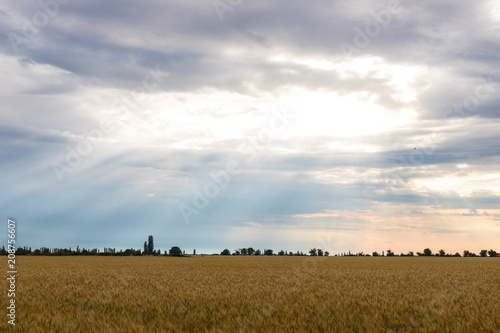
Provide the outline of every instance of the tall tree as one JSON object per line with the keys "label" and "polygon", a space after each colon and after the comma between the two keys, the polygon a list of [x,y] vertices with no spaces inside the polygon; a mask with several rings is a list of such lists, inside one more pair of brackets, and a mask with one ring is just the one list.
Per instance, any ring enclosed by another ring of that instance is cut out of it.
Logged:
{"label": "tall tree", "polygon": [[143,254],[147,254],[148,250],[148,246],[146,240],[144,243],[144,249]]}
{"label": "tall tree", "polygon": [[153,236],[151,235],[149,235],[148,239],[147,250],[148,254],[154,254],[154,243]]}

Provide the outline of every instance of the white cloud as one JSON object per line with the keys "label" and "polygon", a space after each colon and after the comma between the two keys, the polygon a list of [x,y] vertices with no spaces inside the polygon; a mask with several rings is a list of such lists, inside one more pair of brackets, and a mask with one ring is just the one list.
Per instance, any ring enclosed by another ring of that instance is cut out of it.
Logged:
{"label": "white cloud", "polygon": [[[124,221],[133,235],[135,219],[144,213],[150,229],[174,228],[177,236],[185,234],[187,226],[180,226],[177,203],[192,200],[193,189],[210,181],[209,173],[223,169],[230,160],[243,160],[239,147],[255,140],[275,111],[287,106],[297,117],[270,141],[218,197],[199,216],[194,224],[209,223],[214,239],[228,234],[238,240],[248,237],[279,244],[277,229],[284,227],[296,246],[305,246],[297,226],[306,232],[309,243],[324,230],[341,229],[344,247],[371,244],[369,236],[384,236],[384,246],[409,231],[456,234],[471,231],[482,237],[491,228],[489,215],[475,216],[482,225],[472,231],[464,227],[466,216],[456,214],[457,209],[497,209],[500,186],[498,137],[498,82],[491,82],[492,95],[482,100],[471,113],[446,116],[449,109],[473,96],[481,79],[498,70],[500,43],[498,35],[499,5],[486,0],[472,7],[467,1],[403,2],[403,11],[358,55],[346,60],[338,45],[354,40],[354,29],[372,19],[369,12],[383,8],[372,2],[334,3],[322,0],[313,6],[300,1],[245,2],[221,22],[209,2],[180,1],[139,3],[126,0],[119,5],[96,1],[72,2],[15,53],[6,37],[0,41],[1,106],[2,169],[9,176],[0,184],[7,188],[18,184],[4,201],[10,205],[0,209],[20,213],[33,209],[26,219],[26,230],[36,230],[44,223],[59,223],[59,230],[68,219],[82,230],[101,221]],[[61,185],[50,168],[53,161],[65,161],[68,147],[74,149],[86,139],[84,133],[98,129],[102,120],[110,117],[117,125]],[[22,16],[29,18],[40,8],[35,4],[14,2],[2,7],[0,31],[22,34]],[[170,74],[151,89],[144,89],[143,79],[154,67]],[[432,209],[453,209],[457,219],[431,227],[423,218],[449,216]],[[295,216],[324,218],[312,225],[294,220]],[[424,153],[422,160],[410,162],[416,153]],[[58,197],[64,205],[63,209],[50,201]],[[26,233],[26,239],[35,239],[37,233]],[[386,208],[389,222],[382,228]],[[241,228],[240,221],[255,223]],[[89,215],[77,218],[75,211]],[[367,229],[365,237],[355,233]],[[93,206],[92,212],[81,205]],[[274,235],[267,234],[272,225]]]}

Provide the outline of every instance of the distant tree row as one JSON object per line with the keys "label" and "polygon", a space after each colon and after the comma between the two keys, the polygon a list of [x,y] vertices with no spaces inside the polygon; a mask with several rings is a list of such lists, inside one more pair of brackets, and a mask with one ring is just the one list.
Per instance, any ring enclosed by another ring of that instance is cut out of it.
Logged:
{"label": "distant tree row", "polygon": [[[157,256],[161,255],[161,251],[158,249],[151,252],[150,253],[142,251],[139,249],[130,248],[130,249],[116,251],[114,248],[104,248],[104,252],[97,248],[89,249],[78,249],[74,250],[70,248],[52,248],[42,247],[42,248],[33,250],[29,247],[18,247],[15,252],[16,255],[37,255],[60,256],[96,255],[99,256],[133,256],[152,255]],[[168,251],[165,250],[163,255],[177,256],[181,256],[185,255],[185,251],[181,251],[180,247],[174,246]],[[8,254],[8,252],[3,245],[0,249],[0,255],[4,255]]]}
{"label": "distant tree row", "polygon": [[[420,252],[415,253],[418,256],[428,256],[451,257],[491,257],[499,257],[499,255],[496,251],[491,249],[489,250],[481,250],[478,255],[468,250],[464,250],[462,255],[457,252],[454,254],[448,253],[443,249],[439,250],[437,253],[433,253],[431,249],[427,248]],[[413,252],[411,251],[405,254],[401,253],[399,256],[415,256]],[[389,249],[387,252],[387,256],[398,256]],[[373,252],[372,256],[379,256],[378,252]]]}
{"label": "distant tree row", "polygon": [[[154,249],[154,239],[151,234],[144,243],[143,251],[132,248],[118,251],[114,248],[104,247],[103,251],[97,248],[89,249],[83,248],[81,249],[77,245],[76,249],[68,248],[51,248],[43,247],[34,250],[30,247],[17,247],[15,251],[15,255],[53,255],[57,256],[76,255],[88,255],[111,256],[130,256],[153,255],[157,256],[162,254],[161,253],[160,249]],[[175,246],[168,251],[164,250],[164,255],[177,256],[182,256],[186,254],[179,247]],[[9,253],[3,245],[0,249],[0,255],[5,255]]]}
{"label": "distant tree row", "polygon": [[[71,248],[51,248],[43,247],[33,250],[29,247],[17,247],[15,253],[17,255],[88,255],[111,256],[133,256],[150,255],[157,256],[161,255],[161,251],[154,248],[154,239],[151,234],[144,243],[143,250],[136,249],[132,248],[118,251],[114,248],[110,248],[104,247],[104,252],[96,248],[91,249],[81,248],[78,245],[74,250]],[[225,249],[219,254],[227,256],[231,255],[236,256],[261,256],[259,255],[271,256],[275,255],[280,256],[304,256],[308,255],[300,251],[295,252],[291,251],[281,250],[276,253],[271,249],[266,249],[262,250],[249,247],[247,248],[241,248],[237,249],[232,252],[228,249]],[[478,254],[465,250],[463,254],[457,253],[453,254],[449,253],[442,249],[435,254],[428,247],[421,252],[417,252],[416,256],[462,257],[500,257],[499,253],[492,249],[488,250],[483,249]],[[355,253],[347,252],[334,254],[334,256],[374,256],[372,257],[385,256],[389,257],[398,256],[415,256],[414,252],[410,251],[407,253],[395,254],[390,248],[386,251],[382,251],[382,253],[374,252],[370,255],[362,252]],[[174,256],[183,256],[187,254],[175,245],[169,251],[164,251],[163,255]],[[309,250],[309,256],[329,256],[330,253],[321,249],[313,248]],[[3,245],[0,249],[0,255],[5,255],[9,253]],[[196,250],[194,250],[192,255],[196,255]]]}
{"label": "distant tree row", "polygon": [[[116,249],[112,248],[104,248],[104,252],[97,248],[89,249],[84,248],[80,249],[77,245],[77,249],[67,248],[52,248],[42,247],[38,249],[32,250],[31,247],[20,247],[16,248],[15,255],[56,255],[60,256],[69,255],[88,255],[111,256],[118,256],[137,255],[139,256],[143,254],[140,250],[130,249],[116,251]],[[8,253],[8,252],[3,245],[0,249],[0,255],[4,255]]]}
{"label": "distant tree row", "polygon": [[[300,251],[294,252],[290,251],[282,250],[276,253],[271,249],[265,249],[262,251],[259,249],[255,249],[251,247],[247,248],[240,248],[233,251],[233,253],[228,249],[224,249],[219,255],[227,255],[227,256],[231,255],[240,256],[238,255],[247,256],[254,256],[252,255],[258,256],[262,255],[271,256],[275,255],[282,256],[305,256],[307,255]],[[317,249],[313,248],[309,252],[311,256],[328,256],[329,252],[321,249]]]}
{"label": "distant tree row", "polygon": [[373,252],[372,254],[366,254],[362,252],[355,253],[347,252],[335,254],[335,256],[371,256],[375,257],[384,256],[390,257],[395,256],[399,256],[403,257],[410,256],[410,257],[417,256],[428,256],[451,257],[496,257],[500,257],[500,254],[493,250],[481,250],[478,255],[467,250],[463,251],[463,255],[457,252],[455,254],[447,253],[442,249],[437,252],[438,253],[433,253],[428,247],[421,252],[417,252],[416,255],[412,250],[407,253],[396,254],[392,250],[388,249],[387,251],[381,253],[377,252]]}

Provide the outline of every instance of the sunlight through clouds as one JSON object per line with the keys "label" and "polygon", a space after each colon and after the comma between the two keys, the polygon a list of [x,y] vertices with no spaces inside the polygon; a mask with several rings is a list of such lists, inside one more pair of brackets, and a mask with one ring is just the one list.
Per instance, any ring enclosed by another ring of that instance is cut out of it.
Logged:
{"label": "sunlight through clouds", "polygon": [[413,118],[411,113],[405,112],[394,112],[372,102],[359,98],[359,94],[341,95],[331,92],[310,92],[288,97],[286,102],[298,109],[300,121],[291,131],[294,135],[323,135],[353,137],[379,133],[411,122]]}

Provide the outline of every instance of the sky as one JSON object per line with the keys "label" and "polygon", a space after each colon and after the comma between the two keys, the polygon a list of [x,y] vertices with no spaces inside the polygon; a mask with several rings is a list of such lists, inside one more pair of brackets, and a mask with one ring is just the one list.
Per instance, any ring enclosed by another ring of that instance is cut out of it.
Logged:
{"label": "sky", "polygon": [[[228,0],[116,1],[46,0],[0,2],[0,210],[4,219],[17,219],[17,244],[35,247],[140,248],[150,234],[162,251],[176,245],[187,252],[210,253],[247,247],[306,251],[314,246],[331,252],[420,251],[427,247],[452,253],[500,248],[500,7],[497,1],[432,0],[412,1],[313,1],[282,0],[270,1]],[[7,226],[0,229],[1,244],[6,246]]]}

